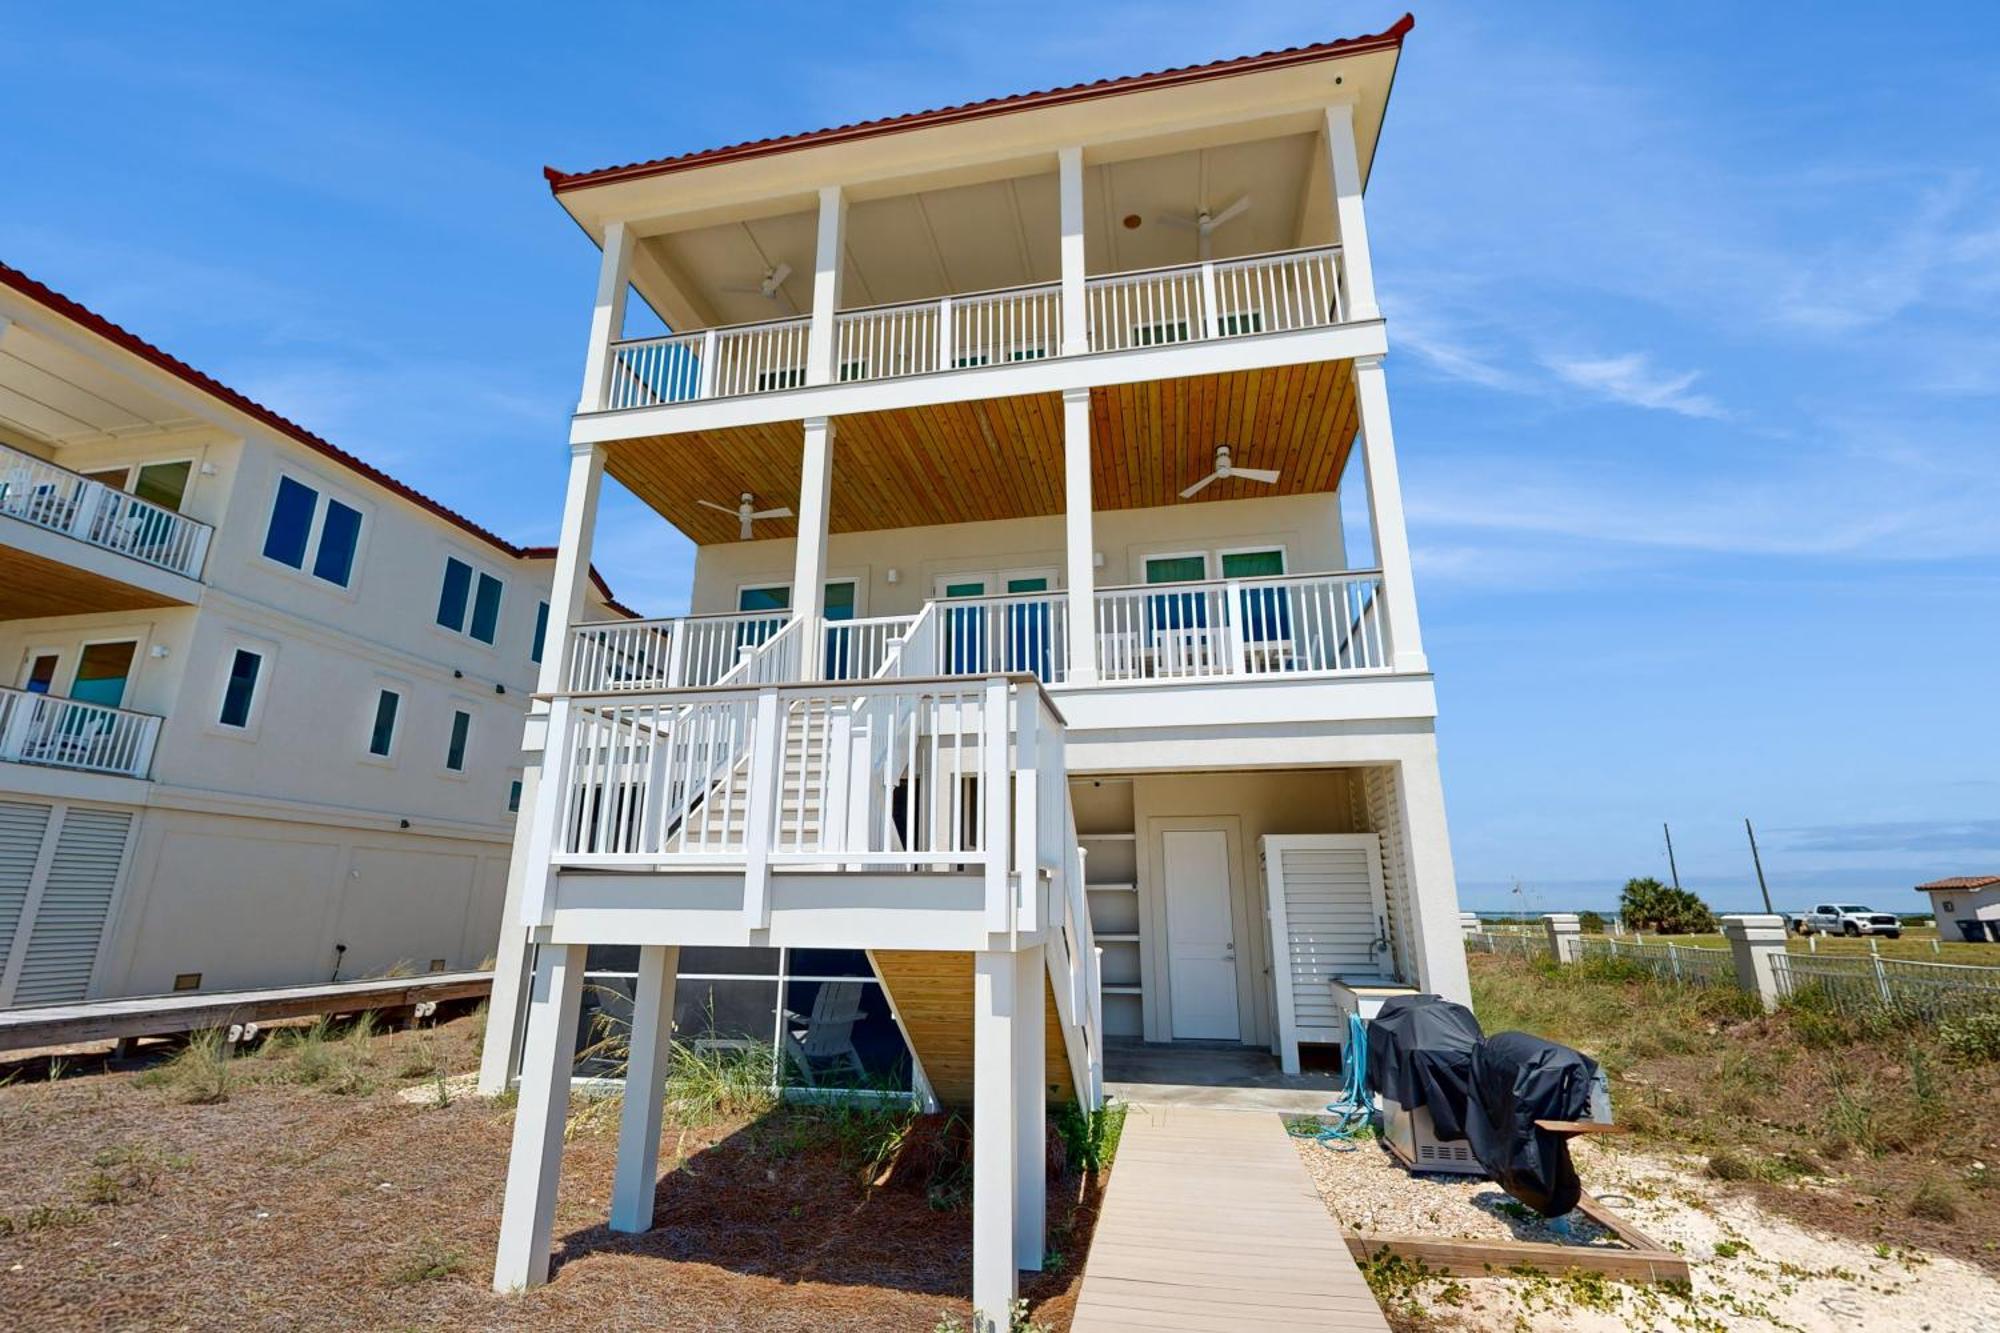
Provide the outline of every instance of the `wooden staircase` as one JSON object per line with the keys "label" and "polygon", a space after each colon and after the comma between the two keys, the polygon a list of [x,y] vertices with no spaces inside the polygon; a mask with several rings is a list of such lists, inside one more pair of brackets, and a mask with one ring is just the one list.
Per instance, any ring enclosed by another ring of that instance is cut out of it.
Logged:
{"label": "wooden staircase", "polygon": [[[971,1106],[974,1085],[973,1024],[974,968],[971,952],[870,950],[870,959],[936,1098],[945,1106],[960,1109]],[[1045,1086],[1050,1102],[1075,1100],[1077,1093],[1051,983],[1045,975]]]}

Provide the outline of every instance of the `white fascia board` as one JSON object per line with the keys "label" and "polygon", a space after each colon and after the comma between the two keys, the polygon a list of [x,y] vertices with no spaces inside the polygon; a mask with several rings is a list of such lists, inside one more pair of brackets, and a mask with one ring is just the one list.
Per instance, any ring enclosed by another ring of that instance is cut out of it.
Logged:
{"label": "white fascia board", "polygon": [[183,605],[193,606],[201,604],[206,590],[202,583],[129,556],[18,518],[0,515],[0,546],[5,546],[115,582],[130,586]]}
{"label": "white fascia board", "polygon": [[1199,719],[1193,726],[1212,731],[1259,725],[1334,722],[1371,722],[1394,719],[1434,720],[1437,710],[1432,676],[1384,674],[1297,678],[1198,680],[1179,685],[1157,683],[1053,687],[1049,690],[1067,721],[1070,741],[1087,740],[1093,731],[1145,731],[1168,719]]}
{"label": "white fascia board", "polygon": [[870,381],[829,385],[582,415],[572,418],[571,445],[602,444],[640,437],[722,429],[817,417],[827,417],[1162,380],[1386,354],[1386,337],[1382,320],[1328,327],[1003,364]]}
{"label": "white fascia board", "polygon": [[710,874],[681,871],[646,873],[558,873],[549,937],[551,943],[626,943],[718,947],[797,947],[980,950],[990,945],[983,923],[984,881],[981,876],[844,873],[772,873],[771,927],[753,930],[741,906],[743,878],[739,871]]}
{"label": "white fascia board", "polygon": [[148,780],[45,765],[0,761],[0,797],[25,797],[37,800],[81,802],[133,807],[148,805],[153,784]]}
{"label": "white fascia board", "polygon": [[1410,722],[1291,724],[1217,734],[1200,728],[1161,728],[1123,733],[1071,734],[1066,750],[1070,775],[1146,772],[1173,773],[1366,766],[1435,761],[1435,736],[1428,723]]}

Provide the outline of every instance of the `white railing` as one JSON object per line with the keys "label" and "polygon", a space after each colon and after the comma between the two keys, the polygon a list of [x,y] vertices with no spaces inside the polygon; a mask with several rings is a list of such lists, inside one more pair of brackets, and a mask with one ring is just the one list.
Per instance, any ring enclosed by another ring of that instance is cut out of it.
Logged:
{"label": "white railing", "polygon": [[1797,1005],[1819,1005],[1850,1015],[1884,1008],[1933,1021],[1969,1011],[2000,1011],[2000,967],[1937,963],[1871,956],[1786,953],[1774,954],[1772,961],[1779,996]]}
{"label": "white railing", "polygon": [[[991,677],[740,686],[644,695],[559,695],[551,702],[551,753],[563,774],[552,860],[574,866],[709,865],[754,857],[763,865],[831,862],[880,869],[1009,868],[1012,858],[1060,865],[1060,847],[1038,817],[1014,823],[1016,802],[1033,811],[1062,791],[1061,721],[1031,680]],[[1031,753],[1015,741],[1037,722],[1054,737]],[[1010,849],[1009,829],[1026,842]]]}
{"label": "white railing", "polygon": [[736,669],[741,660],[776,636],[791,621],[790,612],[779,611],[649,620],[591,622],[572,630],[565,685],[571,691],[646,691],[716,685]]}
{"label": "white railing", "polygon": [[1692,946],[1673,942],[1655,943],[1622,940],[1613,936],[1579,936],[1579,957],[1586,959],[1617,959],[1650,972],[1654,979],[1679,985],[1732,986],[1737,985],[1737,973],[1732,950],[1726,947]]}
{"label": "white railing", "polygon": [[1097,668],[1100,680],[1117,681],[1384,671],[1390,661],[1378,570],[1344,573],[1146,585],[1098,590],[1095,616]]}
{"label": "white railing", "polygon": [[833,681],[864,680],[882,675],[903,639],[917,620],[917,616],[886,616],[825,623],[822,662],[820,678]]}
{"label": "white railing", "polygon": [[1088,280],[1086,301],[1090,322],[1090,350],[1101,352],[1328,326],[1342,322],[1341,273],[1338,248],[1324,248],[1102,276]]}
{"label": "white railing", "polygon": [[935,602],[935,631],[919,670],[937,675],[1029,674],[1046,683],[1061,683],[1068,678],[1068,637],[1066,601],[1062,593],[1036,593],[1005,596],[956,599]]}
{"label": "white railing", "polygon": [[0,688],[0,760],[144,778],[148,773],[162,720],[158,716],[9,688]]}
{"label": "white railing", "polygon": [[1065,803],[1062,832],[1069,851],[1051,887],[1051,915],[1048,957],[1056,1008],[1065,1032],[1074,1031],[1081,1039],[1081,1049],[1071,1050],[1072,1072],[1082,1104],[1091,1109],[1102,1104],[1101,958],[1092,931],[1087,898],[1084,849],[1077,845],[1073,812]]}
{"label": "white railing", "polygon": [[207,525],[7,446],[0,445],[0,513],[74,538],[192,579],[199,577],[213,530]]}
{"label": "white railing", "polygon": [[[1344,271],[1337,246],[1091,277],[1086,283],[1089,352],[1101,352],[1330,326],[1345,319]],[[834,313],[835,378],[840,382],[867,381],[1061,356],[1063,325],[1060,283],[1040,284]],[[799,388],[804,385],[811,317],[792,318],[611,342],[604,409],[618,410]]]}

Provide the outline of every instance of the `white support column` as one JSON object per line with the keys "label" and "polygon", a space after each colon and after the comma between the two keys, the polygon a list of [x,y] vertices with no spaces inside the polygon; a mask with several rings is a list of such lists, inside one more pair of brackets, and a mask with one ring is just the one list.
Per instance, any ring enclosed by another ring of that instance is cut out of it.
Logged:
{"label": "white support column", "polygon": [[1370,515],[1377,563],[1382,572],[1382,596],[1394,671],[1418,673],[1429,670],[1421,641],[1409,546],[1382,358],[1363,355],[1352,362]]}
{"label": "white support column", "polygon": [[1400,761],[1394,768],[1397,803],[1409,865],[1409,899],[1416,917],[1411,934],[1418,968],[1418,984],[1425,990],[1468,1006],[1472,1001],[1462,936],[1453,926],[1461,919],[1434,737],[1421,736],[1421,754]]}
{"label": "white support column", "polygon": [[664,1089],[670,1059],[679,947],[650,945],[641,947],[636,985],[609,1225],[613,1231],[638,1233],[653,1228]]}
{"label": "white support column", "polygon": [[571,1072],[586,953],[584,945],[543,945],[539,952],[493,1280],[494,1290],[502,1293],[542,1284],[548,1277],[551,1238],[571,1085]]}
{"label": "white support column", "polygon": [[1379,320],[1362,199],[1363,187],[1353,126],[1353,106],[1337,103],[1326,108],[1326,132],[1330,161],[1333,198],[1346,290],[1348,320]]}
{"label": "white support column", "polygon": [[583,619],[589,580],[596,518],[606,453],[602,445],[573,445],[551,592],[549,622],[545,630],[543,657],[537,683],[538,692],[554,693],[566,684],[572,627]]}
{"label": "white support column", "polygon": [[1090,406],[1090,389],[1078,388],[1063,391],[1064,421],[1067,626],[1070,683],[1089,683],[1098,679],[1095,622],[1095,564]]}
{"label": "white support column", "polygon": [[1044,1264],[1047,1166],[1046,1129],[1047,1118],[1046,1075],[1046,946],[1037,945],[1014,953],[1017,1008],[1015,1019],[1015,1164],[1016,1180],[1015,1229],[1016,1266],[1023,1271],[1040,1271]]}
{"label": "white support column", "polygon": [[1017,1045],[1014,1029],[1017,1005],[1017,962],[1010,951],[976,951],[973,1024],[975,1075],[973,1114],[973,1298],[975,1329],[999,1333],[1010,1328],[1011,1305],[1017,1293],[1016,1172]]}
{"label": "white support column", "polygon": [[622,336],[630,278],[634,239],[622,221],[607,223],[578,411],[587,413],[603,410],[608,402],[609,377],[612,369],[611,343]]}
{"label": "white support column", "polygon": [[813,295],[805,382],[809,385],[832,384],[836,379],[837,346],[835,320],[841,299],[846,202],[840,187],[830,186],[820,189]]}
{"label": "white support column", "polygon": [[1084,222],[1083,152],[1080,146],[1058,150],[1062,343],[1061,352],[1065,356],[1086,353],[1089,349],[1086,285],[1087,276]]}
{"label": "white support column", "polygon": [[[522,776],[522,798],[516,818],[478,1086],[484,1096],[503,1092],[514,1073],[520,1038],[520,1013],[529,981],[525,965],[527,937],[521,913],[530,876],[547,876],[548,866],[532,864],[531,845],[545,786],[540,781],[546,746],[549,706],[531,702],[522,745],[528,756]],[[558,548],[549,600],[550,611],[537,683],[538,692],[551,693],[561,688],[567,679],[571,627],[583,618],[605,454],[603,446],[587,445],[572,448]],[[547,793],[550,800],[561,800],[560,787]]]}
{"label": "white support column", "polygon": [[831,466],[836,432],[834,421],[824,416],[804,420],[801,482],[792,595],[793,619],[802,621],[800,647],[801,679],[817,680],[823,667],[824,647],[820,632],[824,611],[824,593],[828,544]]}

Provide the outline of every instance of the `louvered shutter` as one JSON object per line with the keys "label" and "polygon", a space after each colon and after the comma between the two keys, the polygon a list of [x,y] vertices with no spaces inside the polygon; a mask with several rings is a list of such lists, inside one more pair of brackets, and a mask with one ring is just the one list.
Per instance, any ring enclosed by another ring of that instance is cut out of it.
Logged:
{"label": "louvered shutter", "polygon": [[44,891],[32,922],[25,958],[12,1001],[17,1005],[72,1002],[85,998],[105,927],[132,818],[129,812],[71,808],[63,819]]}
{"label": "louvered shutter", "polygon": [[49,806],[0,802],[0,979],[4,976],[50,816]]}

